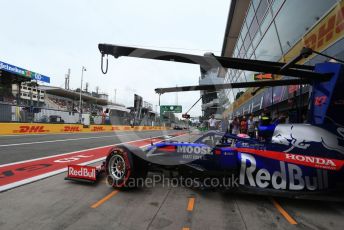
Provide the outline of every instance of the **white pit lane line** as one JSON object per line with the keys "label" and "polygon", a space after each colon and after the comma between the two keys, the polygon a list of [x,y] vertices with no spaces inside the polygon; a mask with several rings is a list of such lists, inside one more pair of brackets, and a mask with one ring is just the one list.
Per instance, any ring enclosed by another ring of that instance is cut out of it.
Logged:
{"label": "white pit lane line", "polygon": [[[0,139],[2,137],[10,137],[33,136],[39,136],[56,135],[67,135],[84,134],[94,134],[95,132],[94,132],[88,131],[90,132],[75,132],[57,133],[32,133],[26,134],[20,133],[22,134],[16,134],[0,135]],[[113,132],[120,133],[126,133],[129,131],[114,131],[108,132],[110,131],[105,131],[101,132],[96,132],[97,133],[102,133],[100,134],[109,133],[115,133]],[[149,131],[151,130],[146,130]],[[131,132],[130,130],[129,132]]]}
{"label": "white pit lane line", "polygon": [[132,134],[122,134],[112,135],[108,135],[93,137],[74,138],[68,139],[64,139],[50,140],[44,141],[30,142],[16,143],[10,144],[0,145],[0,147],[5,147],[18,146],[25,145],[40,144],[44,143],[61,142],[70,141],[83,140],[94,139],[98,139],[112,137],[124,136],[128,136],[137,135],[134,133],[130,133]]}
{"label": "white pit lane line", "polygon": [[[50,177],[67,171],[69,167],[66,167],[61,169],[50,172],[36,176],[19,181],[14,182],[6,185],[0,186],[0,193],[20,186]],[[121,144],[128,144],[134,142],[153,139],[159,137],[161,137],[161,135],[158,136],[135,140],[127,142],[118,143],[116,144],[103,146],[89,149],[82,150],[51,156],[23,161],[8,164],[2,165],[0,165],[0,168],[6,166],[22,163],[34,161],[42,159],[52,158],[53,157],[71,154],[78,152],[80,152],[92,150],[107,147],[113,146]],[[95,163],[103,160],[107,157],[106,156],[90,161],[81,163],[78,165],[87,165]],[[185,134],[180,135],[170,138],[171,139],[187,135],[189,133],[185,133]],[[147,144],[147,145],[142,146],[139,148],[143,148],[150,145],[151,144]],[[155,142],[153,143],[158,143],[162,141],[157,141],[159,142]]]}

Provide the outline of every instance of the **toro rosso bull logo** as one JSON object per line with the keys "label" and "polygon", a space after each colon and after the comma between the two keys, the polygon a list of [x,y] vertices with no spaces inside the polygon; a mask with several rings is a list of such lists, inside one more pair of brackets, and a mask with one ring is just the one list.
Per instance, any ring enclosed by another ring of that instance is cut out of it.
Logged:
{"label": "toro rosso bull logo", "polygon": [[320,127],[310,125],[306,124],[296,124],[292,125],[286,124],[281,124],[276,127],[274,134],[272,138],[272,142],[289,146],[292,146],[284,152],[289,152],[295,148],[306,149],[311,145],[311,142],[317,142],[322,144],[325,148],[339,152],[344,154],[344,146],[339,145],[339,142],[344,140],[344,128],[337,128],[337,133],[342,136],[340,137]]}
{"label": "toro rosso bull logo", "polygon": [[271,173],[266,169],[262,168],[258,170],[255,157],[249,154],[241,153],[241,165],[239,183],[243,185],[247,184],[254,187],[264,188],[271,187],[275,189],[288,190],[320,190],[328,188],[328,178],[326,170],[316,169],[316,175],[310,176],[304,176],[301,168],[295,164],[279,161],[279,167],[280,169]]}

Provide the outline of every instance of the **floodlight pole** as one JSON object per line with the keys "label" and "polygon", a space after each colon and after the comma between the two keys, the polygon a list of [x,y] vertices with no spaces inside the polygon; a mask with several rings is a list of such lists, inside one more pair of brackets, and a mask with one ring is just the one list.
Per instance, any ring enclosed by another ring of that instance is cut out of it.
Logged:
{"label": "floodlight pole", "polygon": [[83,72],[87,70],[86,69],[83,65],[82,67],[81,82],[81,84],[79,94],[79,119],[81,125],[82,122],[82,93],[83,77]]}

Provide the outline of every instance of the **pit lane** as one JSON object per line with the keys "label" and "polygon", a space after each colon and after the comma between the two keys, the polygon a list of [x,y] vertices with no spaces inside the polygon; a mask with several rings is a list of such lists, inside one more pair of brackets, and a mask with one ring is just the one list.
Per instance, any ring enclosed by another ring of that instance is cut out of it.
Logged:
{"label": "pit lane", "polygon": [[172,131],[145,131],[133,132],[131,131],[115,132],[79,133],[63,134],[45,134],[0,136],[0,165],[5,164],[32,159],[49,156],[70,152],[82,150],[131,141],[159,136],[169,135],[178,132],[170,130]]}
{"label": "pit lane", "polygon": [[[160,183],[154,187],[125,191],[115,191],[107,186],[103,179],[94,185],[82,184],[64,181],[64,174],[60,174],[4,192],[0,194],[0,229],[7,229],[343,229],[344,225],[343,215],[344,211],[344,205],[340,203],[285,199],[248,195],[243,195],[225,192],[185,188],[180,186],[174,187],[167,187]],[[72,145],[71,149],[82,148],[96,147],[100,145],[83,146],[91,139],[64,142]],[[273,199],[296,221],[295,225],[291,224],[275,206]],[[31,141],[35,142],[57,139],[61,139],[61,134],[54,137],[38,136],[29,138],[39,138]],[[49,142],[42,145],[49,145],[53,148],[67,144]],[[38,144],[28,145],[32,152],[40,152],[35,150]],[[26,139],[22,139],[12,143],[27,143]],[[189,140],[187,135],[177,139]],[[106,145],[108,141],[105,136],[102,144]],[[71,135],[66,135],[66,139],[71,139]],[[95,134],[82,136],[83,137],[91,137]],[[110,135],[106,133],[98,135]]]}

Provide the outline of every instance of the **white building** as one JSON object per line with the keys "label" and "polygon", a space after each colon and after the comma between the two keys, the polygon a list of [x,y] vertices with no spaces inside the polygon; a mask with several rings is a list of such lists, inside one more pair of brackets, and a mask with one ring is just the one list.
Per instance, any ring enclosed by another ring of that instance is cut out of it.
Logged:
{"label": "white building", "polygon": [[[41,89],[37,89],[39,88],[36,86],[31,86],[30,83],[22,83],[20,89],[20,102],[21,100],[22,104],[29,105],[44,105],[45,103],[45,91]],[[18,92],[19,93],[18,89],[18,85],[14,84],[12,86],[12,92],[14,96],[17,96]]]}

